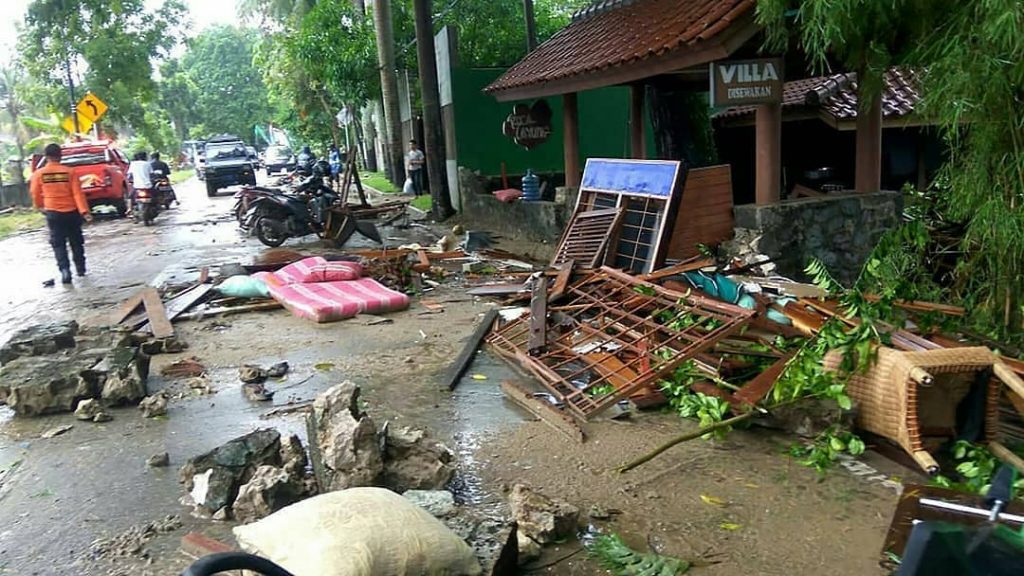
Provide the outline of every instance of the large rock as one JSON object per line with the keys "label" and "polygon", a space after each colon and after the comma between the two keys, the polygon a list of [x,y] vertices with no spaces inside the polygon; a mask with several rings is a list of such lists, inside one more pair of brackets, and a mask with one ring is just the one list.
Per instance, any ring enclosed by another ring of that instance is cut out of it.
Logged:
{"label": "large rock", "polygon": [[425,431],[406,428],[388,430],[384,458],[384,486],[392,490],[401,493],[411,490],[440,490],[449,483],[455,471],[452,464],[453,454],[445,445],[429,437]]}
{"label": "large rock", "polygon": [[240,487],[251,479],[256,470],[262,465],[279,466],[281,462],[281,445],[279,432],[272,429],[260,429],[230,441],[208,452],[189,460],[180,470],[180,480],[191,493],[196,505],[211,514],[234,503]]}
{"label": "large rock", "polygon": [[516,484],[510,495],[510,505],[513,517],[522,533],[540,544],[547,544],[576,535],[580,509],[563,501],[549,498],[522,484]]}
{"label": "large rock", "polygon": [[265,465],[257,468],[250,480],[240,488],[237,496],[232,505],[232,511],[236,520],[247,523],[261,519],[284,507],[297,502],[303,495],[302,485],[296,483],[289,473],[281,468]]}
{"label": "large rock", "polygon": [[139,409],[142,411],[143,417],[148,418],[165,415],[167,411],[168,400],[165,393],[162,390],[161,392],[145,398],[139,403]]}
{"label": "large rock", "polygon": [[518,553],[518,565],[524,565],[540,558],[542,551],[541,546],[536,542],[521,532],[517,531]]}
{"label": "large rock", "polygon": [[63,349],[67,349],[76,347],[75,335],[79,332],[77,322],[69,321],[31,326],[18,331],[0,348],[0,364],[6,364],[20,357],[48,355]]}
{"label": "large rock", "polygon": [[455,513],[456,507],[453,494],[446,490],[426,491],[428,490],[411,490],[403,493],[403,497],[430,513],[433,516],[437,518],[444,518],[450,516]]}
{"label": "large rock", "polygon": [[97,396],[102,382],[99,375],[91,370],[96,360],[71,356],[51,357],[25,357],[14,360],[0,368],[0,399],[20,416],[31,416],[74,411],[79,401]]}
{"label": "large rock", "polygon": [[519,554],[516,523],[509,519],[496,516],[474,509],[462,508],[457,515],[442,520],[449,528],[470,545],[482,568],[482,576],[512,576],[518,574]]}
{"label": "large rock", "polygon": [[89,421],[93,420],[98,415],[103,413],[103,407],[96,399],[87,399],[79,402],[75,410],[74,415],[78,420]]}
{"label": "large rock", "polygon": [[114,406],[137,403],[147,396],[146,382],[149,374],[150,357],[131,347],[117,347],[112,350],[92,369],[105,375],[101,396],[102,402],[108,406]]}
{"label": "large rock", "polygon": [[358,406],[359,387],[347,381],[329,389],[315,399],[311,413],[307,417],[307,424],[313,470],[322,492],[358,487],[379,485],[384,468],[379,441],[374,423]]}

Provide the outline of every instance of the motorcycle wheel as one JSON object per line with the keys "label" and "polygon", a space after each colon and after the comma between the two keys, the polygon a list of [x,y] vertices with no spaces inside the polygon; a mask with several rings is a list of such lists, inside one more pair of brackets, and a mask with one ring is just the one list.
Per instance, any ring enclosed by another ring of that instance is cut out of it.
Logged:
{"label": "motorcycle wheel", "polygon": [[264,245],[275,248],[281,246],[287,239],[287,235],[284,229],[284,224],[278,221],[264,217],[257,220],[255,224],[255,229],[257,237]]}

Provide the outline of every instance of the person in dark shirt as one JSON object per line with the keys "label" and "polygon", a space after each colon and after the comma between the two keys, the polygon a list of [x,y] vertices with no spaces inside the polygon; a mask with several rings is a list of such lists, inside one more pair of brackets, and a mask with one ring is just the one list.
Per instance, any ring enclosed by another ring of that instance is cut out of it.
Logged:
{"label": "person in dark shirt", "polygon": [[153,152],[150,156],[150,164],[152,171],[154,180],[160,180],[169,177],[171,171],[167,163],[161,161],[159,152]]}

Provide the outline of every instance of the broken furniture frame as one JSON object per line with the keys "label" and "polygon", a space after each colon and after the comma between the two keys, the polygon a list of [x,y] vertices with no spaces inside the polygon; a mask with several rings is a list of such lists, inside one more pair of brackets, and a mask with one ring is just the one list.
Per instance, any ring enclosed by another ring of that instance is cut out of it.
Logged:
{"label": "broken furniture frame", "polygon": [[696,295],[678,293],[644,281],[609,267],[604,267],[568,286],[560,304],[548,303],[544,347],[530,351],[531,317],[526,314],[500,327],[489,336],[488,341],[502,357],[521,366],[535,377],[578,419],[587,420],[622,399],[653,385],[684,362],[710,347],[747,323],[754,312],[740,307]]}
{"label": "broken furniture frame", "polygon": [[610,240],[604,262],[612,266],[638,273],[650,273],[663,264],[674,224],[686,172],[679,161],[606,159],[592,158],[587,161],[573,217],[588,212],[607,209],[618,209],[624,211],[618,229]]}
{"label": "broken furniture frame", "polygon": [[599,267],[604,258],[609,241],[617,232],[623,216],[623,208],[617,208],[580,212],[573,215],[563,234],[550,267],[556,268],[570,261],[578,262],[581,268],[591,269]]}

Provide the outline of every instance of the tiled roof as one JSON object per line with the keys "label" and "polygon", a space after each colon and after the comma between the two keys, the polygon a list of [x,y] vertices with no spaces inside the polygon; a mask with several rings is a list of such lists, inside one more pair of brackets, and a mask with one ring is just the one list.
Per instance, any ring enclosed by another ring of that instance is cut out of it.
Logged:
{"label": "tiled roof", "polygon": [[581,76],[614,67],[624,67],[684,49],[697,50],[714,43],[714,38],[743,16],[752,15],[757,0],[604,0],[578,12],[571,23],[512,67],[485,90],[489,94]]}
{"label": "tiled roof", "polygon": [[[782,109],[802,108],[819,110],[838,120],[847,120],[857,118],[857,74],[851,72],[784,82]],[[918,81],[915,73],[907,69],[893,68],[885,72],[883,77],[882,108],[884,117],[897,117],[911,114],[920,98]],[[751,106],[729,108],[717,114],[716,118],[735,117],[753,113],[757,107]]]}

